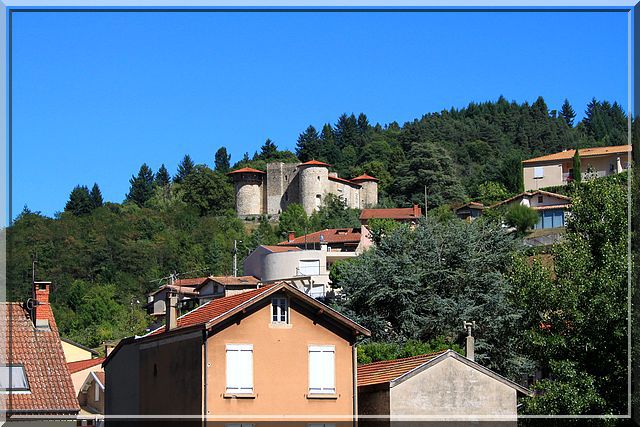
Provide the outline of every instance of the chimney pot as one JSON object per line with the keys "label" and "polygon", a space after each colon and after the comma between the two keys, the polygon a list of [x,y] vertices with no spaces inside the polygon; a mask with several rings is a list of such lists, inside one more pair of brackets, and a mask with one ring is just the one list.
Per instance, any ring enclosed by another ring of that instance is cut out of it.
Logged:
{"label": "chimney pot", "polygon": [[413,216],[416,217],[416,218],[421,216],[421,209],[419,205],[418,204],[414,204],[413,207]]}
{"label": "chimney pot", "polygon": [[168,291],[165,298],[165,329],[167,332],[176,328],[177,326],[177,309],[178,299],[177,294],[173,291]]}
{"label": "chimney pot", "polygon": [[295,238],[295,232],[293,231],[289,231],[288,234],[288,241],[290,242],[294,240]]}
{"label": "chimney pot", "polygon": [[474,361],[474,337],[470,335],[466,337],[466,356],[468,360]]}
{"label": "chimney pot", "polygon": [[33,282],[33,293],[36,303],[33,309],[33,321],[36,328],[43,329],[49,329],[49,320],[52,316],[51,308],[49,302],[50,286],[52,282],[46,282]]}

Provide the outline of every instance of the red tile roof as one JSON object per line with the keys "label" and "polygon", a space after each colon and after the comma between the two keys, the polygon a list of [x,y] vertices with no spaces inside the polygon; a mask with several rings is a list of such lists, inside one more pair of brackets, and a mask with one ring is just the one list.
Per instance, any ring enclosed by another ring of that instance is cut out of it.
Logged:
{"label": "red tile roof", "polygon": [[196,278],[188,278],[178,279],[174,281],[173,285],[176,286],[192,286],[194,287],[202,284],[211,278],[207,277],[198,277]]}
{"label": "red tile roof", "polygon": [[439,352],[398,359],[375,362],[358,366],[357,371],[357,385],[362,386],[387,383],[394,380],[426,363],[449,350],[444,350]]}
{"label": "red tile roof", "polygon": [[290,241],[284,241],[277,244],[280,246],[294,246],[308,244],[320,243],[320,237],[323,236],[323,243],[332,244],[340,243],[345,244],[354,243],[356,244],[360,242],[361,238],[361,228],[340,228],[338,229],[327,229],[297,237]]}
{"label": "red tile roof", "polygon": [[248,167],[244,167],[227,173],[227,175],[229,175],[241,173],[251,173],[266,174],[266,172],[252,168]]}
{"label": "red tile roof", "polygon": [[318,166],[331,167],[331,165],[314,159],[300,164],[299,163],[298,167],[303,166]]}
{"label": "red tile roof", "polygon": [[534,191],[522,192],[503,201],[496,203],[489,208],[494,208],[501,205],[506,204],[520,198],[527,197],[531,197],[537,195],[543,195],[552,197],[571,202],[572,198],[571,197],[556,193],[554,193],[542,190],[536,190]]}
{"label": "red tile roof", "polygon": [[209,278],[213,281],[223,285],[258,285],[261,281],[259,279],[253,276],[212,276]]}
{"label": "red tile roof", "polygon": [[[285,252],[300,251],[301,249],[296,246],[286,247],[288,246],[281,246],[263,245],[263,247],[272,252],[276,253]],[[285,242],[281,243],[282,244]]]}
{"label": "red tile roof", "polygon": [[[35,328],[27,311],[19,303],[1,303],[0,308],[0,315],[5,317],[2,329],[4,347],[7,351],[2,353],[2,358],[0,362],[4,364],[23,364],[29,385],[30,393],[21,394],[13,393],[5,397],[4,408],[11,413],[29,414],[36,413],[63,414],[78,414],[79,408],[69,371],[67,367],[56,323],[51,312],[48,330]],[[51,311],[46,303],[47,310],[40,310],[50,313]]]}
{"label": "red tile roof", "polygon": [[[588,148],[579,149],[579,154],[580,158],[599,156],[610,154],[618,154],[632,152],[632,145],[623,145],[621,146],[612,146]],[[526,164],[531,163],[547,161],[551,161],[568,160],[572,159],[575,153],[575,150],[567,150],[560,152],[525,160],[522,163]]]}
{"label": "red tile roof", "polygon": [[93,358],[95,359],[90,359],[71,362],[67,363],[67,366],[71,374],[76,373],[89,368],[102,364],[106,358]]}
{"label": "red tile roof", "polygon": [[94,373],[100,382],[104,386],[106,386],[106,381],[105,372],[96,371],[98,372],[94,372]]}
{"label": "red tile roof", "polygon": [[351,179],[351,181],[378,181],[380,180],[374,177],[366,174],[364,174],[357,177]]}
{"label": "red tile roof", "polygon": [[[399,208],[377,209],[363,209],[360,216],[360,220],[367,220],[377,218],[386,218],[390,219],[403,220],[414,219],[422,217],[422,213],[420,208],[410,207],[412,208]],[[416,210],[420,210],[420,214],[416,215]]]}
{"label": "red tile roof", "polygon": [[359,183],[353,182],[350,180],[342,178],[335,176],[331,176],[331,174],[328,178],[328,179],[333,181],[340,182],[356,187],[360,188],[361,186]]}

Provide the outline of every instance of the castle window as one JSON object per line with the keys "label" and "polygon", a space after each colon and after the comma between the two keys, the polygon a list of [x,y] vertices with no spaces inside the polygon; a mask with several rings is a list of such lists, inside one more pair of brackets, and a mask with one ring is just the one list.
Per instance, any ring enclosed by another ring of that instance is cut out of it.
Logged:
{"label": "castle window", "polygon": [[320,180],[320,176],[318,174],[317,178],[319,182]]}
{"label": "castle window", "polygon": [[285,201],[288,201],[289,200],[288,195],[288,190],[284,195]]}
{"label": "castle window", "polygon": [[288,181],[288,175],[283,176],[285,177],[285,181]]}

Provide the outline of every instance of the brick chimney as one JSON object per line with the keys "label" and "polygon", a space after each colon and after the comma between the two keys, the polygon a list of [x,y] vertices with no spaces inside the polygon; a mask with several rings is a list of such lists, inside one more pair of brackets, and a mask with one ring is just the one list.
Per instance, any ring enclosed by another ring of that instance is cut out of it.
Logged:
{"label": "brick chimney", "polygon": [[53,319],[53,314],[49,302],[49,298],[51,282],[34,282],[34,288],[33,293],[35,302],[34,303],[33,315],[34,325],[39,329],[50,329],[50,320]]}
{"label": "brick chimney", "polygon": [[290,242],[294,240],[295,238],[295,232],[293,231],[289,231],[288,234],[288,241]]}
{"label": "brick chimney", "polygon": [[165,298],[165,331],[167,332],[176,328],[177,326],[177,308],[178,300],[177,293],[173,291],[168,291]]}
{"label": "brick chimney", "polygon": [[413,216],[417,218],[421,216],[422,214],[420,206],[417,204],[413,204]]}

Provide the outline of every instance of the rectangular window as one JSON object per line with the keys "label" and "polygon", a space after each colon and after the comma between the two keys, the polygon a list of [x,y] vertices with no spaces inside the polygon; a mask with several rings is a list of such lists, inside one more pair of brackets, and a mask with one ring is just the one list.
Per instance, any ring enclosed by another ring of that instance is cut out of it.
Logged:
{"label": "rectangular window", "polygon": [[335,394],[335,346],[309,346],[309,394]]}
{"label": "rectangular window", "polygon": [[244,393],[248,394],[253,393],[253,346],[250,344],[228,344],[226,347],[226,377],[227,383],[226,392],[235,394]]}
{"label": "rectangular window", "polygon": [[320,275],[320,260],[299,260],[299,275],[306,276]]}
{"label": "rectangular window", "polygon": [[544,168],[542,167],[534,167],[534,178],[543,178],[544,176]]}
{"label": "rectangular window", "polygon": [[94,382],[94,400],[95,402],[99,402],[100,400],[100,388],[97,382]]}
{"label": "rectangular window", "polygon": [[288,323],[288,301],[286,297],[277,297],[272,299],[272,323],[284,323],[284,324]]}
{"label": "rectangular window", "polygon": [[539,195],[537,201],[538,199],[538,203],[543,203],[543,196]]}
{"label": "rectangular window", "polygon": [[5,365],[0,367],[0,390],[3,391],[29,391],[29,386],[23,365]]}

